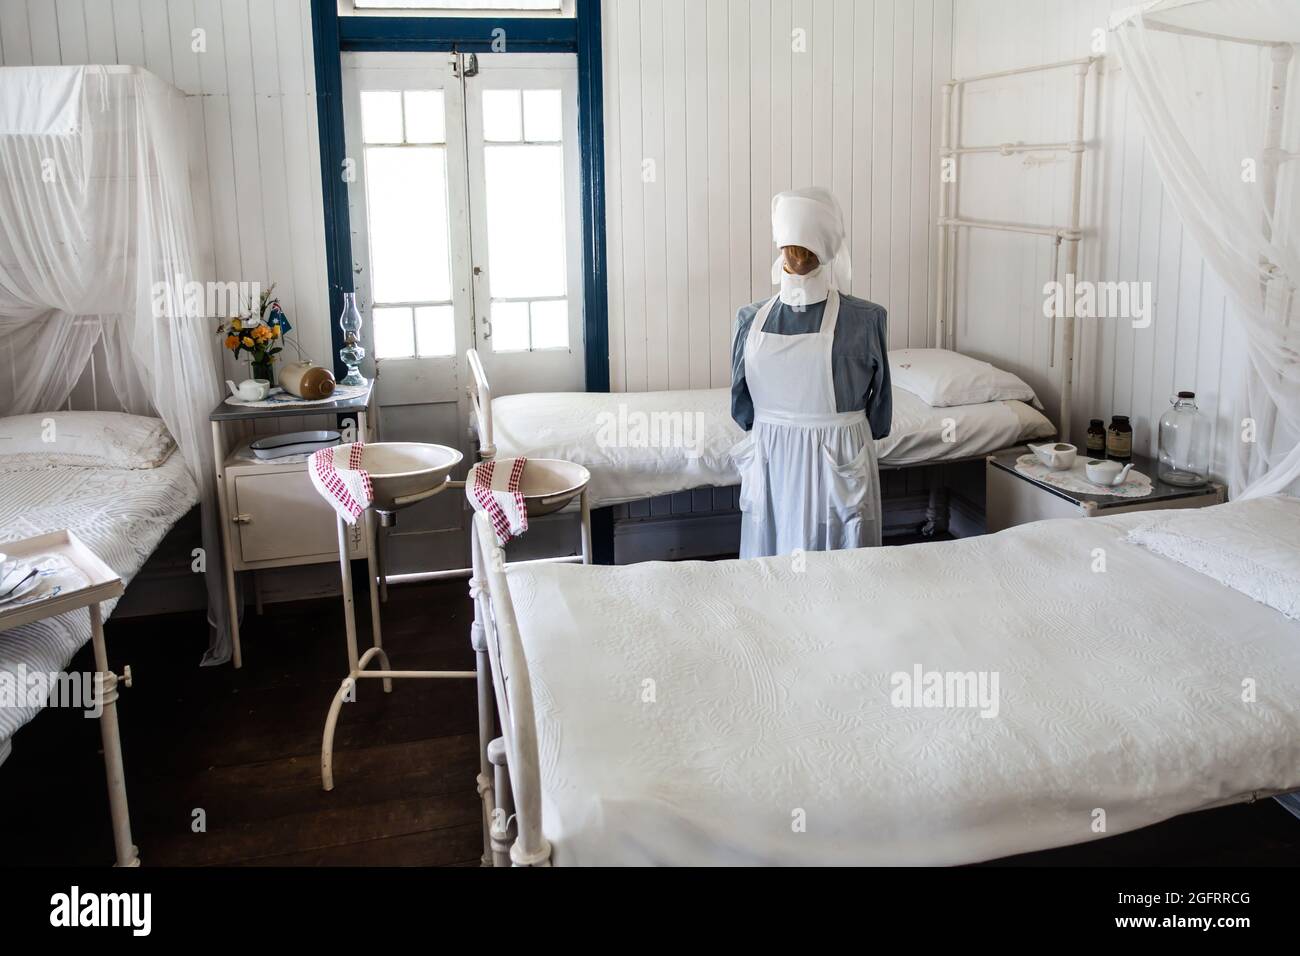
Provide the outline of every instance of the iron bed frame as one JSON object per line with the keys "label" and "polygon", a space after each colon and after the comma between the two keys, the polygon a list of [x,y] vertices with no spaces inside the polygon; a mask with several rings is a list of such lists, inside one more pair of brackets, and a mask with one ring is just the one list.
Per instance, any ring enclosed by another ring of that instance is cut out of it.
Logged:
{"label": "iron bed frame", "polygon": [[[928,536],[948,529],[950,511],[948,490],[945,480],[948,467],[965,464],[983,462],[988,455],[1022,447],[1022,441],[1003,448],[989,449],[977,454],[939,461],[904,464],[880,463],[879,471],[924,470],[928,476],[928,501],[921,533]],[[471,375],[466,388],[475,425],[471,430],[471,438],[478,441],[477,455],[480,461],[494,457],[496,453],[492,405],[493,394],[477,350],[468,349],[466,356]],[[584,519],[584,527],[589,527],[589,519]],[[1044,441],[1054,436],[1043,436]]]}
{"label": "iron bed frame", "polygon": [[[487,824],[483,865],[539,867],[551,865],[551,846],[543,831],[539,741],[528,665],[506,575],[507,563],[485,515],[475,513],[471,532],[473,566],[469,592],[474,605],[472,641],[476,656],[483,767],[477,782]],[[1199,809],[1212,809],[1300,792],[1300,790],[1254,790],[1226,798]],[[502,735],[493,736],[493,703],[500,716]]]}

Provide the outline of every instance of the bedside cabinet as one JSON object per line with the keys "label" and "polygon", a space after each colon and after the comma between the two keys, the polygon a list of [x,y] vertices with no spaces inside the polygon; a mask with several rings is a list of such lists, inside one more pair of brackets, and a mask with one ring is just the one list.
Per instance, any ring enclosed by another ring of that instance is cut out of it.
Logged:
{"label": "bedside cabinet", "polygon": [[[225,476],[230,511],[231,559],[235,571],[240,571],[338,561],[339,548],[335,512],[313,487],[304,462],[279,465],[249,461],[246,442],[226,459]],[[366,558],[364,524],[359,522],[349,529],[351,558]]]}
{"label": "bedside cabinet", "polygon": [[1152,478],[1152,494],[1141,498],[1128,498],[1109,495],[1076,493],[1034,480],[1015,470],[1016,459],[1030,452],[1027,446],[989,455],[986,459],[986,525],[989,533],[1039,520],[1068,517],[1092,518],[1140,511],[1206,507],[1226,501],[1226,488],[1214,481],[1197,488],[1186,488],[1170,485],[1156,479],[1156,461],[1137,455],[1133,455],[1134,470]]}
{"label": "bedside cabinet", "polygon": [[[234,667],[243,666],[235,574],[291,566],[336,563],[340,557],[336,514],[310,483],[305,458],[260,461],[247,448],[252,438],[245,436],[230,452],[225,429],[237,425],[246,430],[279,419],[324,415],[354,419],[358,441],[373,441],[377,433],[373,385],[363,394],[351,399],[260,408],[219,404],[210,415],[222,542],[223,581],[233,648]],[[377,549],[371,546],[364,521],[349,528],[349,550],[352,558],[367,558],[373,574],[378,563]]]}

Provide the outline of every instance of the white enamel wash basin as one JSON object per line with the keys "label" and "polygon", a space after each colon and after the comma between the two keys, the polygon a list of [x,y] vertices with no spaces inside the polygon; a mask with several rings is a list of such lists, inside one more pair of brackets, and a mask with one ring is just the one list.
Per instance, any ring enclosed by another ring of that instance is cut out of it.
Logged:
{"label": "white enamel wash basin", "polygon": [[[566,460],[529,458],[525,464],[521,487],[529,517],[534,518],[553,513],[563,508],[586,487],[590,480],[590,473],[585,467]],[[466,485],[472,485],[478,464],[471,469]],[[500,467],[513,460],[504,459],[496,461],[496,467]]]}
{"label": "white enamel wash basin", "polygon": [[457,449],[435,444],[403,442],[382,442],[363,445],[360,467],[370,474],[373,494],[373,507],[380,512],[392,512],[424,499],[441,490],[450,472],[464,457]]}

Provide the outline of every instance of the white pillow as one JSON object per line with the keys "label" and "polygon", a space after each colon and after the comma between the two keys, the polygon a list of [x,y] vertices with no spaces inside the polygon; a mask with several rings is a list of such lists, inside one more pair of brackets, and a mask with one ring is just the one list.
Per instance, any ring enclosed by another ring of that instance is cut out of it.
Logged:
{"label": "white pillow", "polygon": [[175,449],[174,441],[161,420],[115,412],[68,412],[64,411],[0,418],[0,463],[141,469],[153,468],[163,464]]}
{"label": "white pillow", "polygon": [[1142,524],[1129,532],[1127,540],[1186,566],[1275,609],[1291,619],[1300,620],[1300,498],[1278,495],[1234,502],[1206,509],[1182,511]]}
{"label": "white pillow", "polygon": [[892,384],[914,394],[933,407],[947,407],[1010,400],[1025,401],[1042,410],[1033,389],[1017,376],[985,362],[944,349],[905,349],[888,352]]}

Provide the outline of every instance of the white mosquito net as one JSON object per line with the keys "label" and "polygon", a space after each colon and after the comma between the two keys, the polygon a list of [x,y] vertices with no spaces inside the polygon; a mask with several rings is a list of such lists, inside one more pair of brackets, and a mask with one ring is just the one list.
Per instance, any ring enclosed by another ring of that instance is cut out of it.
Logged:
{"label": "white mosquito net", "polygon": [[65,403],[99,343],[115,395],[126,412],[160,417],[169,428],[201,491],[212,642],[203,662],[218,664],[230,659],[230,646],[219,582],[220,569],[208,411],[220,400],[211,331],[195,289],[195,230],[189,183],[183,95],[151,74],[137,68],[76,66],[0,68],[0,414],[18,414],[57,409]]}
{"label": "white mosquito net", "polygon": [[1120,60],[1147,133],[1147,142],[1165,188],[1185,226],[1231,295],[1240,324],[1245,356],[1229,477],[1234,498],[1300,490],[1300,311],[1295,290],[1300,278],[1300,12],[1295,0],[1159,0],[1116,15],[1111,25]]}

